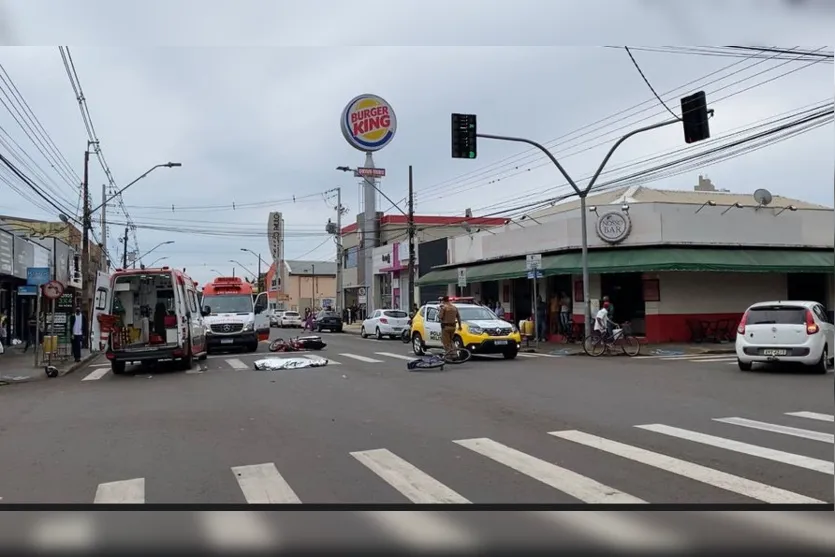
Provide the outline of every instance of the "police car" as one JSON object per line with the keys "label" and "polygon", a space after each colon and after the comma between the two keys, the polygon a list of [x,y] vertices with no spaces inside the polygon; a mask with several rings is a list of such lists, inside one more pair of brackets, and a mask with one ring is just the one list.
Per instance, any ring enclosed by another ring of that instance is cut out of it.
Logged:
{"label": "police car", "polygon": [[[463,329],[456,331],[454,339],[456,346],[464,348],[475,354],[501,354],[507,359],[512,359],[517,356],[522,340],[519,330],[515,325],[500,319],[488,308],[474,303],[473,298],[449,297],[451,301],[459,311]],[[440,301],[423,305],[413,318],[410,333],[413,350],[416,355],[424,355],[427,348],[442,348],[441,335],[441,324],[439,320]]]}

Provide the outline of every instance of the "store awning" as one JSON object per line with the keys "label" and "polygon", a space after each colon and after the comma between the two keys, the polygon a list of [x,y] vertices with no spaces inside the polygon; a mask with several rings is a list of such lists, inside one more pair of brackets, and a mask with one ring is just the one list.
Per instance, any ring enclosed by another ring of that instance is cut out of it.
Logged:
{"label": "store awning", "polygon": [[[589,270],[593,274],[636,272],[689,271],[783,273],[832,273],[835,266],[835,256],[832,251],[817,250],[690,248],[648,248],[594,250],[589,252]],[[525,277],[525,259],[516,259],[471,266],[466,266],[468,283]],[[563,274],[581,274],[581,253],[572,252],[545,256],[542,260],[542,272],[544,276]],[[416,281],[421,286],[457,283],[457,267],[445,267],[431,271]]]}

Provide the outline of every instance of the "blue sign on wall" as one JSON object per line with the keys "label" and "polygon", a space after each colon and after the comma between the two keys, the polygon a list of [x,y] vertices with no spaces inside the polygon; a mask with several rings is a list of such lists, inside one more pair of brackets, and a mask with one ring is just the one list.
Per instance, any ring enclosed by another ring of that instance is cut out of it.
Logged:
{"label": "blue sign on wall", "polygon": [[39,286],[48,283],[50,280],[50,271],[49,267],[27,267],[27,284],[30,285]]}
{"label": "blue sign on wall", "polygon": [[38,286],[34,285],[28,285],[24,286],[19,286],[17,292],[19,296],[36,296],[37,292]]}

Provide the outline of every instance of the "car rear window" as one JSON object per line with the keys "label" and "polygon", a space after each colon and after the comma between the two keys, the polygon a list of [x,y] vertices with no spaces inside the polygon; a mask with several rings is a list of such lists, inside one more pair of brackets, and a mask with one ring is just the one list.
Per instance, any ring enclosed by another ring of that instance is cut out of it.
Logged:
{"label": "car rear window", "polygon": [[285,312],[283,315],[287,317],[298,317],[300,314],[296,312]]}
{"label": "car rear window", "polygon": [[404,318],[408,317],[408,313],[401,311],[385,311],[384,314],[385,316],[395,318]]}
{"label": "car rear window", "polygon": [[750,309],[746,324],[754,325],[761,324],[782,324],[801,325],[806,323],[806,308],[794,306],[763,306]]}

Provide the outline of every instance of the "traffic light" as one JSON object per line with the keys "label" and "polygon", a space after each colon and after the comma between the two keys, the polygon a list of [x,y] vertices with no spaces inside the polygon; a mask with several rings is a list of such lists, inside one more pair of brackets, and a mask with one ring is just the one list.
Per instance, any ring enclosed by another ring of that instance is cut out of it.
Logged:
{"label": "traffic light", "polygon": [[689,144],[707,139],[710,137],[706,96],[704,90],[681,99],[682,120],[684,128],[685,142]]}
{"label": "traffic light", "polygon": [[460,158],[475,159],[477,155],[477,138],[476,115],[472,114],[461,114],[453,113],[451,121],[452,143],[452,158]]}

